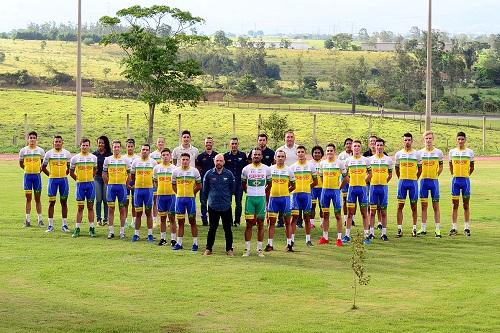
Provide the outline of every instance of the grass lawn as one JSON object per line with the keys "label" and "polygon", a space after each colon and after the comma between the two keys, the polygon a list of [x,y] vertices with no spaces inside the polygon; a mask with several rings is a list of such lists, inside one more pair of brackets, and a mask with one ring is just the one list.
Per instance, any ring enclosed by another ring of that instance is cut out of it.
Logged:
{"label": "grass lawn", "polygon": [[[409,211],[405,212],[405,238],[395,239],[395,181],[390,188],[389,225],[390,242],[386,243],[376,240],[367,250],[366,272],[371,276],[370,285],[359,288],[358,310],[352,312],[352,273],[349,260],[351,247],[336,248],[330,245],[308,249],[303,243],[303,230],[297,234],[297,253],[287,254],[281,251],[284,240],[283,230],[278,228],[275,244],[276,251],[264,257],[240,258],[243,248],[243,229],[234,229],[236,257],[230,259],[223,254],[223,231],[219,229],[214,256],[208,258],[188,251],[178,253],[143,242],[132,244],[128,241],[105,240],[106,228],[98,227],[96,240],[85,236],[75,239],[58,231],[49,235],[39,228],[22,229],[23,213],[22,173],[15,162],[0,162],[0,175],[4,182],[0,197],[2,213],[0,217],[0,332],[7,332],[250,332],[354,332],[499,332],[498,311],[500,303],[498,241],[497,210],[500,194],[492,189],[500,187],[498,162],[478,162],[472,180],[472,236],[468,239],[461,235],[439,239],[433,238],[433,223],[428,224],[429,235],[415,239],[410,237]],[[441,180],[443,234],[450,228],[450,178],[446,169]],[[70,227],[74,227],[75,208],[73,187],[70,193]],[[207,229],[200,227],[200,245],[205,244]],[[46,177],[44,177],[43,213],[46,218]],[[59,209],[57,209],[55,226],[60,227]],[[312,232],[316,241],[321,232],[317,229]],[[463,218],[459,217],[459,229],[463,229]],[[191,240],[187,235],[185,243],[190,246]]]}

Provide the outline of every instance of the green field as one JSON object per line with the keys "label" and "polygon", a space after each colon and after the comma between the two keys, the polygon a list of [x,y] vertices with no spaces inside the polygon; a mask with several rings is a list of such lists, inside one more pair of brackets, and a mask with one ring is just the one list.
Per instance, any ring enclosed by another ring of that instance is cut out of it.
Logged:
{"label": "green field", "polygon": [[[40,145],[44,148],[50,148],[53,135],[60,134],[65,138],[69,149],[74,152],[75,97],[44,93],[16,91],[0,91],[0,152],[17,153],[24,144],[24,113],[28,116],[28,130],[35,130],[39,133]],[[236,117],[235,133],[240,139],[241,148],[248,151],[254,144],[258,129],[259,113],[264,120],[270,115],[271,111],[265,110],[219,106],[215,103],[206,104],[202,103],[197,109],[187,107],[180,110],[173,108],[169,115],[158,111],[155,120],[155,136],[165,136],[169,147],[178,145],[178,114],[181,114],[182,129],[191,129],[194,145],[201,148],[204,138],[209,135],[214,137],[216,149],[222,151],[226,150],[226,145],[233,134],[232,115]],[[330,141],[340,145],[346,137],[360,138],[365,142],[370,133],[383,137],[387,142],[387,150],[392,153],[401,148],[401,135],[408,131],[414,133],[417,147],[421,147],[420,134],[425,126],[419,120],[386,118],[362,116],[327,114],[317,114],[317,143],[324,145]],[[83,101],[83,135],[94,139],[104,134],[114,139],[119,138],[123,139],[127,136],[126,125],[126,116],[130,114],[130,133],[139,143],[147,138],[146,104],[132,100],[105,99],[85,97]],[[458,120],[454,119],[452,124],[436,124],[432,126],[436,134],[436,145],[446,151],[455,145],[455,135],[458,130],[464,130],[468,136],[469,146],[479,155],[500,154],[500,133],[498,129],[498,120],[489,122],[494,128],[486,131],[486,150],[482,152],[482,129],[467,127],[465,120],[461,125],[457,125]],[[295,130],[297,141],[310,148],[313,144],[313,114],[306,112],[289,112],[285,109],[279,114],[287,115],[289,127]]]}
{"label": "green field", "polygon": [[[214,250],[216,255],[207,258],[187,251],[178,253],[143,242],[132,244],[128,241],[105,240],[106,228],[98,227],[96,240],[85,236],[75,239],[58,231],[50,235],[36,227],[22,229],[23,216],[22,172],[13,161],[0,163],[0,175],[4,181],[0,197],[1,207],[0,226],[0,331],[7,332],[317,332],[499,332],[498,311],[500,300],[498,246],[499,232],[495,207],[500,199],[500,193],[491,190],[500,186],[498,162],[478,162],[472,180],[472,238],[460,236],[437,239],[432,236],[433,224],[429,224],[429,235],[415,239],[409,237],[410,225],[406,217],[404,238],[395,240],[395,181],[390,186],[389,233],[391,240],[387,243],[376,242],[367,248],[366,272],[371,276],[370,285],[359,288],[358,310],[352,312],[352,273],[349,260],[351,253],[350,247],[336,248],[332,245],[308,249],[303,243],[303,233],[299,230],[296,247],[299,252],[290,255],[281,251],[284,238],[282,229],[278,229],[274,247],[280,249],[264,257],[240,258],[243,248],[243,229],[234,229],[236,257],[230,259],[223,254],[223,234],[220,227]],[[446,169],[441,179],[442,199],[442,220],[444,234],[450,227],[449,175]],[[70,219],[72,228],[76,204],[70,199]],[[201,228],[200,245],[206,242],[206,228]],[[60,227],[59,212],[57,208],[55,226]],[[44,217],[46,212],[45,176],[44,178]],[[319,238],[320,232],[316,229],[312,232],[315,240]],[[459,229],[463,229],[463,219],[459,217]],[[184,242],[190,246],[190,236]]]}

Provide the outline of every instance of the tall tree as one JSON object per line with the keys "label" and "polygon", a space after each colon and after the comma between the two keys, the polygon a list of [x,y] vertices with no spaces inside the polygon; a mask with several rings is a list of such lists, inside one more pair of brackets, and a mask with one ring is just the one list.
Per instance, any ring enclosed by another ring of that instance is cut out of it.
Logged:
{"label": "tall tree", "polygon": [[[194,107],[202,97],[203,93],[200,87],[191,83],[192,79],[202,73],[199,63],[192,59],[180,60],[179,55],[179,47],[187,45],[191,45],[207,38],[188,34],[193,31],[195,25],[204,21],[201,17],[192,16],[190,12],[167,6],[160,6],[142,7],[137,5],[119,10],[114,17],[105,16],[100,18],[100,23],[106,26],[117,27],[123,18],[130,26],[125,32],[113,32],[103,37],[102,44],[106,45],[117,43],[126,55],[122,60],[123,69],[122,73],[128,81],[139,89],[139,99],[147,103],[149,108],[148,119],[148,142],[152,142],[153,137],[155,109],[157,105],[170,101],[180,107],[187,103]],[[163,109],[168,111],[168,106]],[[164,23],[167,19],[169,24]]]}
{"label": "tall tree", "polygon": [[351,95],[352,113],[356,113],[356,95],[359,91],[366,83],[370,75],[369,69],[364,57],[360,57],[355,60],[345,65],[345,66],[341,71],[341,78],[344,84],[350,88]]}
{"label": "tall tree", "polygon": [[227,37],[224,31],[220,30],[218,31],[216,31],[214,35],[214,42],[225,47],[231,46],[233,42],[230,38]]}

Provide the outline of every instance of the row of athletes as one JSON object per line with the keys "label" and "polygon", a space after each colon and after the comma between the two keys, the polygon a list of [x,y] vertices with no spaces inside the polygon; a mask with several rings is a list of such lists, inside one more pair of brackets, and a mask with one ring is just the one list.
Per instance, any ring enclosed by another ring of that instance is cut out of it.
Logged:
{"label": "row of athletes", "polygon": [[[278,149],[275,157],[276,165],[269,168],[262,164],[262,151],[259,147],[252,151],[252,163],[244,168],[241,177],[243,187],[247,194],[245,213],[247,222],[245,254],[249,254],[249,246],[252,224],[258,224],[258,252],[262,253],[263,223],[267,208],[270,223],[269,238],[266,250],[273,250],[272,241],[276,216],[281,213],[285,218],[288,251],[292,251],[298,213],[302,210],[306,227],[306,244],[311,247],[310,231],[311,193],[318,184],[318,178],[322,181],[320,203],[323,213],[323,237],[319,240],[320,244],[328,243],[328,217],[330,201],[334,206],[338,235],[336,245],[350,241],[350,231],[356,203],[360,205],[367,245],[374,237],[374,223],[375,213],[378,209],[382,216],[382,239],[387,240],[386,229],[387,183],[392,176],[392,159],[384,155],[382,139],[375,138],[375,154],[369,159],[361,155],[361,141],[352,142],[352,155],[347,149],[345,162],[335,156],[335,145],[327,145],[327,159],[321,162],[319,168],[312,162],[307,161],[304,147],[298,145],[296,154],[298,161],[289,168],[285,166],[286,151]],[[105,178],[108,185],[108,201],[110,205],[110,226],[109,239],[114,237],[113,215],[115,200],[119,200],[121,225],[120,234],[124,238],[124,217],[126,213],[126,190],[135,181],[134,205],[139,213],[145,207],[148,225],[148,241],[153,241],[151,213],[154,181],[158,187],[158,206],[161,218],[161,245],[165,244],[166,216],[170,217],[173,249],[182,249],[182,238],[184,231],[184,213],[188,214],[193,236],[193,251],[198,249],[194,197],[201,188],[201,178],[197,169],[189,166],[191,157],[188,153],[181,154],[181,168],[175,168],[170,163],[170,152],[167,148],[162,151],[162,163],[156,166],[156,162],[149,157],[150,145],[141,146],[141,157],[133,160],[121,156],[121,143],[117,140],[113,144],[113,155],[105,160]],[[420,194],[426,207],[428,192],[431,192],[436,220],[436,236],[440,237],[438,201],[439,197],[439,186],[436,180],[442,170],[442,152],[432,146],[433,133],[424,133],[426,147],[421,151],[412,150],[413,137],[408,132],[404,136],[404,148],[396,154],[396,172],[400,180],[398,187],[398,237],[402,237],[402,209],[408,192],[413,213],[413,236],[426,233],[424,220],[421,231],[416,232],[416,205],[418,188],[417,179],[422,175]],[[454,176],[452,190],[454,206],[453,213],[453,227],[449,234],[456,234],[456,213],[460,191],[464,198],[465,223],[464,232],[470,236],[468,221],[468,201],[470,194],[469,176],[474,168],[472,151],[465,148],[465,133],[459,132],[457,136],[458,147],[450,151],[450,170]],[[71,158],[70,173],[77,183],[78,214],[74,237],[79,235],[84,199],[89,209],[90,235],[95,235],[92,205],[94,192],[91,177],[95,170],[95,158],[89,155],[90,141],[85,139],[81,145],[81,153]],[[340,216],[340,188],[350,183],[347,196],[349,211],[345,235],[342,239],[342,226]],[[34,162],[21,150],[21,165],[30,176],[29,169],[24,166]],[[138,214],[133,242],[139,240],[140,218],[141,214]],[[370,191],[371,217],[369,222],[367,215],[368,183]],[[41,167],[46,172],[52,155],[50,150]],[[179,225],[179,234],[175,240],[175,223],[173,212],[177,213]],[[56,179],[49,179],[49,198],[52,185]],[[54,150],[61,152],[62,145],[58,149],[55,138]],[[266,206],[266,193],[270,193],[269,202]],[[159,171],[163,165],[172,169]],[[25,189],[30,177],[25,176]],[[64,196],[67,183],[62,186]],[[289,192],[293,192],[291,203]],[[204,198],[209,197],[209,193],[205,193]],[[290,221],[290,212],[294,218]]]}

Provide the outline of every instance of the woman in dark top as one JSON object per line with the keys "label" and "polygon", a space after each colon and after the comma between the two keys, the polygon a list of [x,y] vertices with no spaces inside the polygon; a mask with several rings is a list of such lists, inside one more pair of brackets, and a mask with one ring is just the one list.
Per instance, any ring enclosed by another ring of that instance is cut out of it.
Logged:
{"label": "woman in dark top", "polygon": [[[92,153],[97,157],[97,171],[94,179],[96,195],[96,205],[95,203],[97,220],[98,225],[106,225],[108,217],[108,212],[106,200],[106,186],[103,180],[102,175],[104,159],[107,157],[112,155],[109,139],[105,136],[100,136],[97,140],[97,150]],[[104,213],[104,219],[101,218],[101,207],[103,207]]]}

